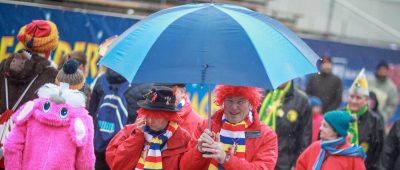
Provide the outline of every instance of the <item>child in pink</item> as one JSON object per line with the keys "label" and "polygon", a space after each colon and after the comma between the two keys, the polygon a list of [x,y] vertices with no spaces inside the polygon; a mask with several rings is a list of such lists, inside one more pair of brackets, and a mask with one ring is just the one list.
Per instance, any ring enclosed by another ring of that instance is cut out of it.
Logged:
{"label": "child in pink", "polygon": [[318,139],[320,126],[323,119],[322,108],[322,104],[319,98],[314,96],[310,96],[309,98],[311,107],[312,107],[312,142],[317,141]]}
{"label": "child in pink", "polygon": [[93,147],[93,124],[92,119],[85,108],[85,98],[83,94],[76,90],[72,90],[51,84],[47,84],[39,89],[38,94],[39,98],[28,102],[21,106],[18,110],[12,117],[15,127],[7,137],[4,146],[5,168],[10,170],[41,169],[47,169],[70,170],[74,169],[81,170],[93,170],[95,159]]}

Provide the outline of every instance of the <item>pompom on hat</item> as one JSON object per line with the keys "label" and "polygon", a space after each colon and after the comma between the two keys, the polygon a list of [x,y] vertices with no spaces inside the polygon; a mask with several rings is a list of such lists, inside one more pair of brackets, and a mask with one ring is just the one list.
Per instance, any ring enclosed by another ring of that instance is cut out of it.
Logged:
{"label": "pompom on hat", "polygon": [[59,35],[57,27],[54,23],[50,21],[40,20],[35,20],[30,23],[22,27],[19,32],[17,36],[17,38],[24,46],[27,49],[37,53],[44,53],[46,58],[49,58],[50,54],[50,52],[56,48],[58,44],[59,40]]}
{"label": "pompom on hat", "polygon": [[63,67],[58,73],[55,81],[57,85],[60,85],[62,83],[66,83],[68,84],[70,89],[80,90],[83,86],[85,82],[85,78],[83,72],[80,70],[78,68],[79,65],[77,61],[73,59],[69,59],[63,66]]}

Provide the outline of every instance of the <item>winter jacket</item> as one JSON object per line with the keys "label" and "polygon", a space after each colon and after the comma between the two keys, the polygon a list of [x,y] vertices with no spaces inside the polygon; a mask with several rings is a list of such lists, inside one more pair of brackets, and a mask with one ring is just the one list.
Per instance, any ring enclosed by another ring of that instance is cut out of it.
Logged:
{"label": "winter jacket", "polygon": [[[256,111],[253,111],[254,122],[251,126],[246,129],[246,151],[244,160],[237,157],[231,154],[229,161],[223,164],[224,169],[229,170],[251,170],[266,169],[273,170],[275,167],[278,155],[277,137],[275,133],[267,126],[260,123],[259,117]],[[200,136],[207,127],[207,120],[204,120],[200,126],[197,129],[194,136],[189,144],[189,151],[185,153],[180,162],[180,169],[187,170],[207,170],[210,163],[211,159],[207,158],[203,158],[201,153],[197,149],[196,145]],[[224,112],[222,108],[214,114],[212,118],[212,131],[216,133],[220,132],[222,124],[222,117]]]}
{"label": "winter jacket", "polygon": [[400,167],[400,120],[393,125],[391,130],[386,138],[383,148],[380,161],[382,168],[380,169],[389,170],[399,169]]}
{"label": "winter jacket", "polygon": [[311,77],[308,82],[306,88],[306,93],[311,96],[317,96],[322,102],[322,109],[323,113],[333,110],[337,109],[340,105],[342,101],[342,95],[343,89],[341,79],[335,75],[331,73],[327,74],[321,72],[321,74],[316,74]]}
{"label": "winter jacket", "polygon": [[[137,112],[136,111],[140,108],[137,104],[138,99],[139,100],[144,100],[143,95],[151,88],[151,84],[131,84],[131,86],[127,91],[124,96],[126,100],[127,104],[128,116],[127,124],[131,124],[135,122],[137,116]],[[104,93],[100,85],[101,81],[96,81],[96,83],[93,89],[90,101],[89,108],[89,112],[93,117],[95,122],[97,122],[96,120],[97,110]],[[102,76],[106,76],[109,83],[109,84],[113,85],[117,85],[125,82],[127,80],[121,76],[117,76],[113,75],[111,76],[106,73],[101,75]]]}
{"label": "winter jacket", "polygon": [[[321,166],[321,170],[364,170],[366,169],[362,158],[358,157],[347,156],[337,155],[330,155],[328,158],[326,154],[325,158],[326,158],[324,162],[323,162]],[[304,151],[299,157],[296,164],[296,170],[312,170],[315,163],[319,156],[321,150],[320,141],[317,141],[313,143],[306,149]],[[345,145],[340,148],[347,148],[351,147],[350,143]]]}
{"label": "winter jacket", "polygon": [[367,157],[365,161],[366,167],[369,170],[373,170],[378,169],[379,165],[379,159],[382,149],[384,141],[384,126],[383,121],[377,113],[369,111],[366,112],[359,117],[358,118],[358,124],[359,144],[364,150],[367,153]]}
{"label": "winter jacket", "polygon": [[[123,129],[111,140],[106,150],[106,160],[111,169],[120,170],[130,170],[135,169],[141,155],[145,140],[143,132],[137,128],[136,124],[128,125]],[[191,138],[187,131],[182,129],[179,127],[170,139],[168,139],[166,144],[167,148],[164,150],[162,150],[162,164],[164,170],[179,170],[179,161],[183,153],[187,150],[187,146]]]}
{"label": "winter jacket", "polygon": [[396,85],[393,82],[389,77],[385,81],[381,81],[374,77],[373,78],[368,80],[368,83],[370,90],[375,92],[379,102],[379,110],[385,118],[385,122],[392,117],[395,112],[397,108],[398,102],[398,94]]}
{"label": "winter jacket", "polygon": [[24,97],[22,99],[17,108],[23,104],[38,97],[35,92],[43,85],[47,83],[54,83],[56,76],[58,72],[51,64],[48,60],[36,54],[32,54],[31,59],[26,61],[24,69],[21,73],[13,74],[10,70],[10,64],[13,59],[13,55],[4,60],[0,64],[0,115],[6,110],[6,102],[5,81],[5,77],[9,78],[8,79],[8,95],[9,109],[11,109],[33,79],[37,75],[39,75],[28,90]]}
{"label": "winter jacket", "polygon": [[276,170],[287,170],[294,166],[296,162],[297,158],[304,149],[311,143],[312,137],[312,113],[310,105],[307,97],[305,93],[297,89],[292,86],[285,96],[282,107],[283,107],[284,115],[276,117],[276,132],[278,136],[279,155]]}
{"label": "winter jacket", "polygon": [[179,124],[180,126],[180,127],[188,131],[191,136],[193,136],[195,131],[200,123],[202,123],[203,119],[199,116],[199,114],[194,111],[192,107],[191,103],[188,96],[186,94],[184,98],[185,102],[185,103],[181,110],[178,112],[179,116],[184,120]]}

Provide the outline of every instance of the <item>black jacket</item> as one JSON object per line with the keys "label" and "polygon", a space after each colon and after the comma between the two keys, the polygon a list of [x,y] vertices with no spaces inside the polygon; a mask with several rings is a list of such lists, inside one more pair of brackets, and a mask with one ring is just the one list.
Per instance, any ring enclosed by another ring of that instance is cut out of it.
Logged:
{"label": "black jacket", "polygon": [[[125,98],[128,106],[127,105],[128,117],[127,124],[130,124],[135,122],[137,115],[137,111],[140,107],[136,104],[138,100],[144,100],[143,95],[150,90],[151,86],[151,84],[131,84],[131,86],[124,95]],[[93,89],[90,101],[89,108],[89,114],[92,115],[94,122],[97,122],[96,116],[99,103],[104,94],[104,93],[100,85],[100,81],[96,81],[95,85]],[[116,84],[120,84],[126,81],[122,76],[110,76],[106,73],[100,76],[107,76],[107,81],[111,84],[109,85]]]}
{"label": "black jacket", "polygon": [[383,170],[392,170],[399,169],[400,167],[400,120],[394,124],[386,138],[383,148],[380,161]]}
{"label": "black jacket", "polygon": [[359,141],[359,145],[363,147],[364,151],[366,151],[367,155],[367,159],[366,157],[365,163],[367,170],[372,170],[379,169],[379,159],[382,149],[384,141],[384,126],[382,118],[376,113],[374,112],[368,111],[362,115],[358,118],[358,125]]}
{"label": "black jacket", "polygon": [[[312,117],[311,108],[307,97],[305,93],[292,87],[285,96],[283,105],[283,109],[284,113],[283,116],[278,116],[276,120],[276,132],[278,136],[278,161],[275,169],[280,170],[288,170],[295,165],[297,159],[300,154],[311,142],[312,134]],[[291,120],[289,120],[289,116],[293,116]],[[294,119],[293,115],[297,115],[295,119]]]}
{"label": "black jacket", "polygon": [[315,96],[319,98],[321,100],[322,104],[322,109],[323,113],[333,110],[337,109],[341,103],[342,99],[342,95],[343,89],[341,79],[331,73],[329,74],[320,73],[322,74],[316,74],[311,77],[308,82],[306,88],[306,93],[311,96]]}

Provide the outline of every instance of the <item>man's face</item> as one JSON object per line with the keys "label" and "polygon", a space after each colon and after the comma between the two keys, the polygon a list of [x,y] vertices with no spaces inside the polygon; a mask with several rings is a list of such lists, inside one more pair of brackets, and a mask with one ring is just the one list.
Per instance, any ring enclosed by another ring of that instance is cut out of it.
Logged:
{"label": "man's face", "polygon": [[368,104],[368,102],[369,100],[367,96],[362,95],[355,92],[353,94],[352,92],[349,96],[348,102],[350,110],[353,112],[357,112],[361,110],[364,105]]}
{"label": "man's face", "polygon": [[327,74],[331,73],[332,69],[332,64],[330,62],[326,61],[322,63],[321,63],[320,67],[320,71]]}
{"label": "man's face", "polygon": [[377,70],[377,71],[376,75],[377,73],[377,78],[381,80],[385,80],[387,78],[388,74],[388,69],[385,67],[379,67]]}
{"label": "man's face", "polygon": [[224,113],[228,122],[233,123],[238,123],[245,119],[248,115],[251,108],[251,105],[249,101],[245,98],[237,96],[228,96],[224,101]]}

